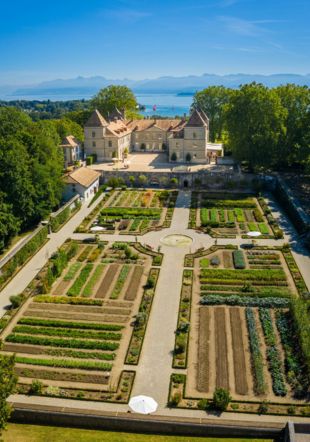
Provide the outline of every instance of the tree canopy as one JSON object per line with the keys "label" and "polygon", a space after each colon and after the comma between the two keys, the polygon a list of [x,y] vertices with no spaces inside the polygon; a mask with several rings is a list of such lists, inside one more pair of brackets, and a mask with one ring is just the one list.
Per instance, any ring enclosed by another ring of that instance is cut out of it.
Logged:
{"label": "tree canopy", "polygon": [[247,160],[252,168],[262,166],[272,166],[276,164],[277,160],[277,152],[279,141],[284,138],[286,133],[285,120],[287,116],[287,110],[283,108],[281,101],[275,89],[269,89],[261,84],[252,83],[252,84],[242,86],[237,92],[232,95],[226,110],[226,121],[229,137],[229,144],[236,159],[241,160]]}
{"label": "tree canopy", "polygon": [[196,93],[193,99],[192,109],[196,107],[202,109],[207,115],[209,119],[209,133],[210,141],[214,142],[218,140],[221,140],[225,122],[224,117],[224,113],[225,105],[228,103],[233,91],[223,86],[211,86]]}
{"label": "tree canopy", "polygon": [[51,210],[58,205],[62,194],[62,184],[61,177],[63,169],[63,152],[59,146],[60,138],[54,125],[47,122],[34,122],[23,112],[13,108],[0,108],[0,160],[1,164],[0,175],[0,249],[21,229],[26,229],[33,226],[49,214]]}
{"label": "tree canopy", "polygon": [[131,89],[126,86],[120,86],[112,85],[105,88],[101,89],[97,95],[91,100],[91,107],[97,108],[102,115],[107,118],[111,114],[115,111],[116,107],[120,112],[125,112],[126,116],[136,112],[138,104],[135,96]]}

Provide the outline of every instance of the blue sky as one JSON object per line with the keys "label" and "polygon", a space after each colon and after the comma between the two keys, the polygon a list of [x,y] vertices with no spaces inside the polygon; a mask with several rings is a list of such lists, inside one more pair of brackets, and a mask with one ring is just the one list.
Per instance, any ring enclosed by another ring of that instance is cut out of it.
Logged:
{"label": "blue sky", "polygon": [[310,73],[310,0],[104,0],[29,0],[1,1],[0,26],[0,84],[28,84],[50,79],[100,75],[110,78],[153,78],[165,75],[181,76],[190,74],[215,73],[219,74],[234,73],[261,73],[265,74],[285,72]]}

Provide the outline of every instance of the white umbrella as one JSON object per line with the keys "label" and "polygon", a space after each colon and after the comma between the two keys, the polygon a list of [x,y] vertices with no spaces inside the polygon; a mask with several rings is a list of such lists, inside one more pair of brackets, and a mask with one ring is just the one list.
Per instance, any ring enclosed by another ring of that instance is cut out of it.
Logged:
{"label": "white umbrella", "polygon": [[156,411],[158,406],[157,402],[151,397],[142,395],[132,397],[129,402],[129,407],[134,411],[138,413],[144,414],[148,414]]}
{"label": "white umbrella", "polygon": [[261,232],[255,231],[250,231],[252,232],[248,232],[247,235],[251,237],[257,237],[261,236]]}
{"label": "white umbrella", "polygon": [[93,232],[96,231],[101,231],[105,230],[105,228],[100,226],[94,226],[93,228],[92,226],[90,230]]}

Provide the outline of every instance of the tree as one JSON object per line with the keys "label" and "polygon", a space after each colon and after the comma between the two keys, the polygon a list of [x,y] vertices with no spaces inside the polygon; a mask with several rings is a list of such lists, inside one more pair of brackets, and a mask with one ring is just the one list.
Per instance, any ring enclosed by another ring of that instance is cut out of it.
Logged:
{"label": "tree", "polygon": [[285,136],[285,120],[287,112],[281,104],[281,100],[275,90],[269,89],[261,84],[252,83],[248,85],[243,86],[231,96],[230,102],[226,111],[226,118],[229,135],[229,146],[237,160],[247,161],[251,169],[259,167],[272,167],[277,164],[277,150],[279,141]]}
{"label": "tree", "polygon": [[275,91],[279,97],[282,105],[287,110],[285,121],[286,133],[279,142],[278,151],[278,164],[283,167],[293,166],[297,164],[304,165],[307,161],[310,155],[310,139],[307,140],[307,135],[310,131],[309,127],[310,117],[310,89],[306,86],[299,86],[292,84],[287,84],[275,88]]}
{"label": "tree", "polygon": [[135,176],[131,176],[133,175],[129,176],[129,181],[131,186],[133,187],[135,183],[136,179],[135,181]]}
{"label": "tree", "polygon": [[213,404],[214,408],[220,411],[225,411],[227,408],[229,404],[232,399],[230,395],[229,391],[223,388],[216,388],[213,395]]}
{"label": "tree", "polygon": [[131,90],[126,86],[122,86],[112,85],[105,88],[101,89],[97,95],[91,100],[91,107],[97,108],[102,115],[107,118],[110,114],[114,112],[116,108],[120,111],[125,113],[125,115],[131,112],[135,112],[137,108],[138,104],[135,96]]}
{"label": "tree", "polygon": [[192,158],[190,153],[187,153],[186,156],[186,162],[189,162],[187,163],[191,162],[191,160]]}
{"label": "tree", "polygon": [[7,403],[6,399],[14,392],[16,385],[17,381],[17,377],[14,373],[15,356],[0,355],[0,436],[3,429],[5,429],[7,420],[10,416],[12,410],[10,405]]}
{"label": "tree", "polygon": [[177,160],[177,156],[175,152],[174,151],[171,155],[171,161],[175,161],[174,162]]}
{"label": "tree", "polygon": [[13,215],[12,210],[12,205],[8,204],[4,202],[4,194],[0,192],[0,253],[4,248],[6,244],[8,244],[11,239],[18,233],[20,226],[20,221]]}
{"label": "tree", "polygon": [[178,186],[177,185],[178,183],[178,179],[175,177],[174,177],[170,179],[170,183],[172,187]]}
{"label": "tree", "polygon": [[140,185],[143,186],[145,185],[147,181],[147,177],[144,175],[140,175],[138,178]]}
{"label": "tree", "polygon": [[228,89],[223,86],[211,86],[201,91],[195,93],[193,100],[192,108],[199,108],[203,110],[207,115],[209,119],[209,131],[210,141],[213,142],[222,138],[222,133],[225,122],[225,105],[227,105],[233,92],[231,89]]}

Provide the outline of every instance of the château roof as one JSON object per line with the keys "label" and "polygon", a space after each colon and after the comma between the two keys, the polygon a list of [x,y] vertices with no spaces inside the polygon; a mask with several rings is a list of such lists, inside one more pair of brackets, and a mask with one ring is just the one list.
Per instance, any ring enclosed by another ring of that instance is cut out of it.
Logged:
{"label": "ch\u00e2teau roof", "polygon": [[164,131],[171,131],[177,129],[180,125],[184,123],[184,120],[178,119],[138,119],[134,120],[131,120],[126,122],[127,126],[133,131],[137,131],[138,132],[146,130],[151,129],[152,127],[160,129]]}
{"label": "ch\u00e2teau roof", "polygon": [[60,147],[67,148],[74,148],[79,146],[79,142],[74,136],[70,135],[64,137],[61,143]]}
{"label": "ch\u00e2teau roof", "polygon": [[108,125],[107,121],[104,118],[96,108],[87,121],[85,125],[85,127],[104,127]]}
{"label": "ch\u00e2teau roof", "polygon": [[118,137],[121,137],[130,133],[131,133],[131,128],[130,128],[121,120],[117,120],[109,123],[106,130],[106,133],[108,136],[111,135]]}
{"label": "ch\u00e2teau roof", "polygon": [[208,118],[204,112],[202,110],[195,108],[191,114],[186,126],[193,127],[201,127],[208,126],[209,122]]}
{"label": "ch\u00e2teau roof", "polygon": [[77,183],[81,185],[86,188],[87,188],[91,185],[99,178],[100,174],[101,173],[87,167],[80,167],[67,175],[65,178],[65,182],[68,183]]}

